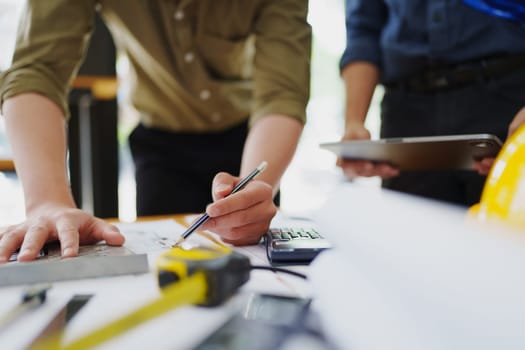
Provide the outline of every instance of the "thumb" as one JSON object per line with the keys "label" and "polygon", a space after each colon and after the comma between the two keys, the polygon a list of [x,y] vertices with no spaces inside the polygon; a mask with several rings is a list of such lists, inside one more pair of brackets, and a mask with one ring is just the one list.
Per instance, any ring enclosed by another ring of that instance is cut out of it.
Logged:
{"label": "thumb", "polygon": [[227,173],[222,172],[217,174],[214,178],[212,185],[212,195],[214,202],[230,194],[233,189],[235,182],[237,178]]}
{"label": "thumb", "polygon": [[525,107],[519,111],[510,124],[508,129],[508,133],[507,137],[509,137],[520,128],[520,126],[525,124]]}

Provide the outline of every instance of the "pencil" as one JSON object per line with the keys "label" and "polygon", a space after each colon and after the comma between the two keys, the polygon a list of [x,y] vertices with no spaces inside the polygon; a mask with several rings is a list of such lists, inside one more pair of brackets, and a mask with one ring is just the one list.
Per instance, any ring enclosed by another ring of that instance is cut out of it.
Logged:
{"label": "pencil", "polygon": [[[209,216],[207,213],[205,213],[194,222],[179,238],[173,246],[174,247],[178,246],[202,225],[211,218]],[[246,184],[252,180],[266,168],[268,162],[264,161],[244,178],[234,187],[232,191],[228,196],[235,193],[244,188]]]}

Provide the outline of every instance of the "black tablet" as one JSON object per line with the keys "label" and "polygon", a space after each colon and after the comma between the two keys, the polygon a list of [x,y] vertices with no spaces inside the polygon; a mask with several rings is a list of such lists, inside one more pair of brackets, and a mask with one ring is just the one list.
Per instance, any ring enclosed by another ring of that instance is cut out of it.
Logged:
{"label": "black tablet", "polygon": [[323,143],[319,147],[333,152],[340,158],[352,160],[366,160],[374,162],[385,162],[396,166],[403,171],[432,170],[471,169],[474,161],[487,157],[496,157],[502,146],[501,140],[496,136],[489,134],[469,134],[467,135],[433,136],[421,137],[390,138],[375,140],[360,140]]}

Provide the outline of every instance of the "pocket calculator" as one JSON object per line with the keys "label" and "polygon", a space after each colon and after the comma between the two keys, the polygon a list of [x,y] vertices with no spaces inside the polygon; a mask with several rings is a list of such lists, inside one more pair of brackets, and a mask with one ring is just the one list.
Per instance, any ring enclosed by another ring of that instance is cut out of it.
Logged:
{"label": "pocket calculator", "polygon": [[270,228],[266,235],[266,249],[268,258],[271,264],[285,264],[293,265],[296,264],[308,264],[322,251],[331,247],[330,243],[314,228],[298,227],[300,228]]}

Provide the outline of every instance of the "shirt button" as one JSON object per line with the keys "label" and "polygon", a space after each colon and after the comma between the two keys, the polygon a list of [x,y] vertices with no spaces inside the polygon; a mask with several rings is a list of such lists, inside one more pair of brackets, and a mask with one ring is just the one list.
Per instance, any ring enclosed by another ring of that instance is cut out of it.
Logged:
{"label": "shirt button", "polygon": [[184,15],[184,11],[180,10],[179,10],[174,13],[174,19],[178,21],[182,20],[183,18],[184,20],[185,13]]}
{"label": "shirt button", "polygon": [[208,100],[211,96],[211,92],[209,90],[205,89],[203,91],[202,89],[199,95],[200,99],[204,100]]}
{"label": "shirt button", "polygon": [[220,121],[221,121],[222,117],[220,113],[216,112],[217,113],[213,113],[211,117],[212,121],[216,123]]}
{"label": "shirt button", "polygon": [[186,63],[190,63],[193,62],[195,57],[193,53],[192,52],[188,52],[184,55],[184,59]]}

